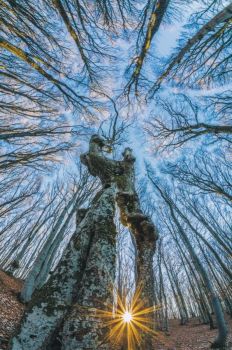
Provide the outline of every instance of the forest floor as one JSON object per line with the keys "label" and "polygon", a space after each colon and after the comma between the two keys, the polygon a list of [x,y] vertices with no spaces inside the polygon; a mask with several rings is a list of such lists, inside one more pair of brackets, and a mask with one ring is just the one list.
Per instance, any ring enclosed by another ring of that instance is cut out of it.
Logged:
{"label": "forest floor", "polygon": [[[208,325],[199,324],[199,320],[196,318],[192,318],[188,324],[181,326],[179,320],[170,320],[169,324],[170,328],[169,333],[160,332],[157,339],[154,343],[154,350],[208,350],[216,337],[217,333],[217,329],[210,330]],[[232,350],[232,319],[227,318],[228,329],[229,329],[228,345],[227,349]]]}
{"label": "forest floor", "polygon": [[21,320],[24,310],[24,304],[20,303],[17,297],[22,287],[23,283],[21,280],[12,277],[0,270],[0,350],[5,349],[10,338],[15,331]]}
{"label": "forest floor", "polygon": [[[154,350],[205,350],[210,349],[210,346],[217,334],[217,330],[209,330],[209,326],[199,324],[198,319],[191,319],[187,325],[181,326],[180,327],[179,320],[170,320],[170,330],[168,334],[160,332],[154,343]],[[24,305],[18,301],[18,295],[24,283],[20,280],[12,277],[0,270],[0,350],[4,350],[7,349],[8,341],[17,328],[23,315],[24,309]],[[228,350],[232,350],[232,319],[227,319],[229,331],[229,339]]]}

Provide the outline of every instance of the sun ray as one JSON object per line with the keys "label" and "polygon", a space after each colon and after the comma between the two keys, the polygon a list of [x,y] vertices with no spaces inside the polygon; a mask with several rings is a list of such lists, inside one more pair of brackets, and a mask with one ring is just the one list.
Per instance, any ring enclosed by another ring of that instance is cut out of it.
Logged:
{"label": "sun ray", "polygon": [[92,308],[93,317],[101,318],[102,322],[102,327],[108,329],[106,334],[105,341],[115,344],[127,343],[127,350],[134,350],[142,341],[142,334],[146,334],[151,337],[156,337],[158,333],[154,329],[154,312],[160,308],[160,306],[147,306],[142,295],[142,285],[139,285],[130,301],[126,294],[122,296],[112,288],[115,295],[115,304],[106,304],[103,309],[96,309]]}
{"label": "sun ray", "polygon": [[127,345],[127,350],[132,350],[137,349],[137,345],[141,345],[144,336],[157,337],[158,333],[154,329],[154,312],[160,308],[160,306],[148,306],[143,296],[143,285],[141,284],[137,287],[132,297],[131,296],[131,291],[125,291],[122,295],[114,288],[112,282],[112,296],[115,302],[111,303],[104,303],[99,300],[95,300],[97,305],[102,305],[102,308],[93,308],[83,307],[90,317],[101,320],[103,332],[105,334],[103,342],[109,342],[114,345]]}

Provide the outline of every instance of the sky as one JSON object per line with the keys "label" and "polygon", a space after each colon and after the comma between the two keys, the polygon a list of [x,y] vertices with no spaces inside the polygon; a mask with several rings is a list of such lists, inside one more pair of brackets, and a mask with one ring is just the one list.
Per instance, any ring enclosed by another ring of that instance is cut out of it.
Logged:
{"label": "sky", "polygon": [[[117,146],[116,157],[120,159],[123,148],[129,146],[132,148],[136,158],[136,179],[137,183],[147,178],[145,163],[148,162],[154,170],[156,175],[161,175],[161,168],[166,161],[172,161],[180,159],[191,159],[191,143],[187,144],[183,150],[179,149],[175,151],[167,150],[161,152],[157,152],[155,141],[148,137],[144,130],[144,126],[150,115],[155,115],[163,113],[159,108],[155,99],[146,104],[144,100],[139,102],[134,99],[129,107],[125,101],[119,100],[119,123],[125,119],[130,125],[125,132],[125,141],[122,145]],[[86,134],[81,137],[74,134],[70,135],[68,134],[62,135],[62,142],[67,141],[72,141],[76,144],[71,151],[61,153],[55,156],[59,162],[54,169],[43,172],[35,172],[36,176],[43,181],[40,191],[45,191],[44,198],[48,195],[57,178],[66,186],[70,180],[67,176],[67,172],[75,174],[78,170],[76,166],[76,162],[79,158],[80,154],[88,150],[88,142],[91,134],[96,133],[102,121],[109,117],[109,113],[101,110],[95,119],[85,119],[85,115],[79,112],[75,112],[70,108],[66,108],[62,105],[60,106],[60,114],[57,118],[63,118],[63,122],[72,125],[86,125]],[[166,23],[161,26],[158,32],[153,39],[147,60],[151,60],[152,64],[149,69],[155,68],[152,77],[154,79],[156,67],[156,62],[152,56],[157,56],[160,60],[162,64],[171,53],[176,44],[187,18],[193,9],[190,7],[184,11],[184,16],[176,20],[172,23]],[[112,41],[112,46],[115,50],[117,59],[112,61],[112,68],[114,68],[112,75],[108,74],[104,82],[108,94],[113,97],[117,96],[125,82],[124,72],[127,65],[131,58],[131,49],[132,42],[123,37],[119,37]],[[72,55],[67,62],[70,64],[70,70],[75,74],[80,68],[76,46],[67,33],[65,38],[72,49]],[[158,96],[175,99],[175,94],[178,90],[169,87],[160,92]],[[124,246],[124,254],[126,255],[132,243],[127,234],[127,239]],[[208,90],[193,91],[185,89],[185,92],[189,94],[209,94]],[[154,192],[152,185],[148,185],[144,190],[146,194]],[[201,139],[194,143],[194,147],[201,146]],[[105,132],[108,125],[106,122],[103,126]],[[217,87],[216,92],[220,91],[221,87]],[[213,150],[214,145],[212,145],[208,150]],[[163,177],[167,183],[169,178]],[[24,122],[29,122],[26,118]],[[111,108],[110,112],[114,113]],[[50,187],[48,191],[48,184]]]}
{"label": "sky", "polygon": [[[136,168],[140,177],[145,176],[146,173],[144,161],[149,161],[156,167],[164,155],[155,158],[150,146],[150,140],[148,141],[143,129],[144,123],[154,109],[154,105],[136,101],[130,106],[127,105],[119,110],[119,123],[126,118],[131,125],[125,131],[127,143],[117,148],[117,155],[119,156],[125,146],[130,146],[136,156]],[[150,52],[155,51],[155,55],[159,57],[166,57],[170,55],[183,28],[184,24],[188,17],[189,13],[186,11],[184,16],[182,16],[181,21],[176,21],[172,24],[166,23],[162,25],[153,40],[154,43],[151,47]],[[119,57],[123,57],[123,60],[119,64],[119,68],[116,75],[109,77],[105,82],[105,86],[107,86],[107,93],[112,96],[116,96],[125,83],[123,75],[129,60],[130,60],[130,48],[132,43],[125,39],[118,37],[113,45],[116,47],[119,52]],[[88,149],[88,143],[85,136],[79,142],[79,146],[77,156]],[[71,124],[76,124],[76,115],[72,115],[72,113],[68,111],[64,111],[64,115]],[[93,121],[92,126],[90,125],[90,129],[92,133],[97,132],[101,121],[101,119],[97,122]],[[108,118],[108,112],[104,116],[103,114],[100,118]],[[103,128],[107,129],[107,122]],[[75,52],[75,47],[72,48]]]}

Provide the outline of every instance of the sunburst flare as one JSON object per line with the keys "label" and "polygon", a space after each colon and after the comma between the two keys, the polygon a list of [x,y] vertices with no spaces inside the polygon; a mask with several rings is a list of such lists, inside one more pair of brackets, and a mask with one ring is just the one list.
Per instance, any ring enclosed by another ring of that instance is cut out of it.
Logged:
{"label": "sunburst flare", "polygon": [[101,318],[104,328],[107,328],[106,342],[110,341],[113,344],[126,344],[128,350],[135,350],[139,344],[140,345],[144,336],[154,337],[159,334],[154,329],[154,312],[159,309],[155,305],[147,307],[141,296],[142,292],[142,285],[137,288],[131,300],[129,302],[127,296],[122,296],[116,291],[116,305],[108,305],[105,310],[97,309],[91,309],[94,313],[94,317]]}
{"label": "sunburst flare", "polygon": [[127,311],[123,314],[122,318],[123,316],[123,321],[127,323],[131,322],[133,318],[133,315],[128,311]]}

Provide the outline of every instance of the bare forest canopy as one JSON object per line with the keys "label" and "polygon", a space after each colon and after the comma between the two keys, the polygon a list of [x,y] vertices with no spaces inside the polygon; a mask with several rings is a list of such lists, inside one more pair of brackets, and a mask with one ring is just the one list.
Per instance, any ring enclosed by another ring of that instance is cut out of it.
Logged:
{"label": "bare forest canopy", "polygon": [[[77,278],[83,281],[81,302],[88,304],[85,290],[89,288],[87,274],[90,264],[95,265],[97,255],[103,257],[97,269],[110,269],[114,293],[106,298],[117,295],[131,301],[139,288],[138,278],[146,287],[138,293],[138,298],[150,299],[145,307],[157,306],[152,327],[161,332],[169,331],[169,319],[178,318],[183,325],[194,317],[211,328],[218,327],[217,337],[212,346],[224,350],[228,344],[226,318],[232,316],[232,153],[232,78],[232,2],[225,0],[93,0],[0,0],[0,269],[25,281],[20,298],[29,305],[30,312],[41,316],[50,338],[37,343],[30,327],[30,317],[25,318],[21,331],[12,344],[14,350],[55,349],[54,342],[62,338],[64,350],[76,349],[71,340],[71,328],[78,330],[79,326],[75,321],[79,314],[73,309],[70,318],[63,322],[67,304],[72,305]],[[88,232],[95,230],[89,223],[95,220],[107,228],[108,245],[105,252],[93,246],[103,227],[96,227],[95,239]],[[47,298],[60,308],[52,320],[36,303],[35,298],[40,301]],[[141,349],[153,349],[151,342],[142,336]],[[46,290],[63,286],[63,292],[51,296]],[[31,344],[20,347],[26,337],[27,328]],[[55,340],[54,331],[62,323],[63,328]],[[105,348],[99,343],[95,349],[112,349],[108,344]],[[91,262],[86,263],[89,252],[93,254]],[[109,212],[100,213],[107,203]],[[74,275],[66,273],[68,266]]]}

